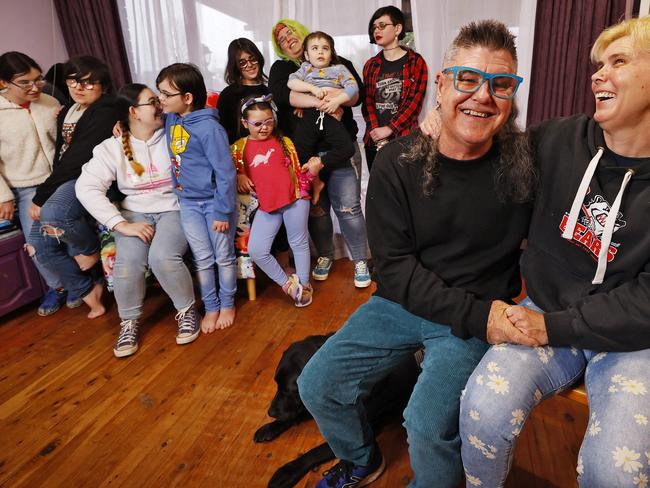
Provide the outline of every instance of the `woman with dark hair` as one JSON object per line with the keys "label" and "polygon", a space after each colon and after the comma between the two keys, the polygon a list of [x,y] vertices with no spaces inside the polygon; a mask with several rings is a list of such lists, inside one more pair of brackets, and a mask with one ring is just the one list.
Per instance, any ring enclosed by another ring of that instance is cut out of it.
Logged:
{"label": "woman with dark hair", "polygon": [[[145,295],[145,272],[149,266],[164,290],[171,298],[178,312],[177,319],[195,305],[191,276],[183,261],[188,246],[181,226],[178,202],[171,185],[171,164],[167,152],[160,102],[151,89],[141,84],[129,84],[120,89],[115,102],[122,129],[121,139],[108,138],[93,150],[93,158],[84,166],[75,186],[79,200],[91,215],[114,232],[117,251],[114,272],[114,287],[120,321],[120,331],[113,352],[116,357],[130,356],[137,351],[139,339],[139,320]],[[120,211],[106,196],[107,190],[115,182],[125,196]]]}
{"label": "woman with dark hair", "polygon": [[[0,58],[0,219],[13,220],[17,215],[26,238],[29,234],[33,223],[29,213],[30,206],[38,185],[47,179],[51,172],[56,138],[56,115],[60,107],[55,99],[42,93],[44,82],[40,66],[31,57],[19,52],[6,52]],[[57,273],[50,271],[35,261],[36,266],[49,288],[38,309],[38,315],[45,316],[55,313],[67,301],[69,307],[80,306],[80,300],[68,295],[62,286]]]}
{"label": "woman with dark hair", "polygon": [[225,76],[225,80],[228,85],[220,94],[217,105],[221,124],[226,131],[230,144],[250,133],[241,123],[241,101],[247,98],[266,95],[270,92],[265,84],[267,78],[263,72],[264,64],[264,58],[255,44],[247,38],[239,38],[232,41],[228,48],[228,58]]}
{"label": "woman with dark hair", "polygon": [[426,91],[428,77],[427,66],[423,58],[416,52],[399,44],[405,35],[405,19],[401,10],[393,6],[379,8],[372,16],[368,28],[369,42],[381,47],[382,51],[367,61],[363,70],[365,93],[362,110],[366,125],[364,141],[367,163],[370,170],[378,149],[390,140],[407,134],[416,127]]}
{"label": "woman with dark hair", "polygon": [[52,174],[38,187],[32,201],[30,212],[32,219],[41,222],[33,224],[28,241],[35,249],[34,258],[44,267],[58,273],[64,286],[72,296],[81,297],[91,310],[87,318],[94,318],[106,312],[101,302],[102,285],[95,282],[88,272],[99,260],[99,242],[94,228],[87,219],[87,213],[75,195],[75,181],[80,174],[82,166],[91,159],[93,147],[112,135],[112,129],[118,119],[113,99],[109,94],[112,88],[108,67],[100,60],[91,56],[80,56],[69,60],[65,65],[66,83],[74,103],[65,107],[58,116],[56,144]]}

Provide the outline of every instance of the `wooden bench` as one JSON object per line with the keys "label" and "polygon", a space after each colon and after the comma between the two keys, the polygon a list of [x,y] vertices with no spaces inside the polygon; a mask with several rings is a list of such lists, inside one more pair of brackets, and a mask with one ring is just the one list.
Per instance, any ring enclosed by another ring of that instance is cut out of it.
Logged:
{"label": "wooden bench", "polygon": [[588,401],[587,397],[584,383],[583,383],[575,387],[564,391],[560,394],[564,397],[582,404],[588,407]]}

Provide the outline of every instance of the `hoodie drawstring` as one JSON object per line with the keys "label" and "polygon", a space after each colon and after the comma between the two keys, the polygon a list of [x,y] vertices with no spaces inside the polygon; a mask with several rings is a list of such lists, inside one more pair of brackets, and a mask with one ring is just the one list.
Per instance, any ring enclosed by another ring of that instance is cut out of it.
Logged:
{"label": "hoodie drawstring", "polygon": [[[601,237],[601,245],[598,256],[598,263],[596,272],[591,284],[602,284],[606,272],[609,249],[615,226],[616,219],[619,213],[623,194],[634,173],[631,169],[626,172],[615,200],[611,207],[607,216]],[[590,162],[584,174],[571,207],[566,227],[562,235],[563,239],[572,240],[578,217],[590,184],[598,164],[604,152],[604,148],[599,147],[597,152]]]}
{"label": "hoodie drawstring", "polygon": [[316,121],[316,125],[319,125],[319,130],[323,131],[323,120],[325,116],[325,112],[321,111],[319,112],[319,116]]}
{"label": "hoodie drawstring", "polygon": [[618,193],[614,202],[609,211],[605,224],[601,240],[601,247],[598,258],[598,266],[592,284],[600,284],[603,282],[607,264],[608,253],[614,229],[617,216],[619,212],[623,194],[634,172],[633,170],[628,170],[625,175]]}
{"label": "hoodie drawstring", "polygon": [[590,183],[599,161],[604,152],[604,148],[599,147],[598,151],[594,157],[593,157],[584,173],[582,180],[579,186],[570,211],[566,227],[562,235],[563,239],[572,240],[574,231],[580,211]]}

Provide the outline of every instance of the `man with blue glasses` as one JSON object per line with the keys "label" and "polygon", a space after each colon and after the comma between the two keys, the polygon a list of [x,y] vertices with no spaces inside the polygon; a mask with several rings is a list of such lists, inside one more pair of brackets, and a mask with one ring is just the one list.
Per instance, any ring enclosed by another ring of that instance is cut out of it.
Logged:
{"label": "man with blue glasses", "polygon": [[436,76],[440,132],[435,138],[416,132],[388,144],[377,156],[369,183],[366,214],[369,241],[375,264],[377,291],[313,357],[299,379],[300,395],[340,462],[325,473],[318,487],[365,487],[379,476],[386,465],[367,421],[362,402],[374,385],[397,365],[420,347],[425,349],[421,372],[404,414],[414,477],[409,487],[456,487],[462,476],[458,419],[461,390],[488,347],[487,342],[517,341],[532,346],[538,344],[503,318],[506,302],[519,295],[521,283],[518,263],[521,242],[528,228],[535,177],[526,137],[516,128],[514,97],[521,78],[516,75],[517,59],[514,38],[505,25],[491,20],[465,25],[447,51],[443,68]]}
{"label": "man with blue glasses", "polygon": [[487,73],[478,69],[464,66],[454,66],[443,69],[442,74],[453,73],[454,79],[454,88],[459,91],[466,93],[473,93],[480,89],[483,83],[487,80],[490,92],[494,97],[505,99],[510,99],[514,97],[523,78],[513,74],[505,73]]}

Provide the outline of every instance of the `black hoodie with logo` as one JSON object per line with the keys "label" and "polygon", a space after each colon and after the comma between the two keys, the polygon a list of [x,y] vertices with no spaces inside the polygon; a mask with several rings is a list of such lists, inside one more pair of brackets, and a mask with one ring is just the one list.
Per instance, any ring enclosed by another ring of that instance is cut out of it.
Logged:
{"label": "black hoodie with logo", "polygon": [[[581,115],[568,118],[550,120],[531,130],[531,137],[540,171],[540,183],[534,207],[527,248],[522,257],[522,270],[530,298],[545,312],[545,321],[550,345],[579,347],[600,351],[632,351],[650,347],[650,194],[650,158],[641,161],[632,168],[617,165],[615,156],[606,146],[602,129],[593,119]],[[611,239],[601,257],[601,248]],[[589,177],[590,161],[594,174]]]}

